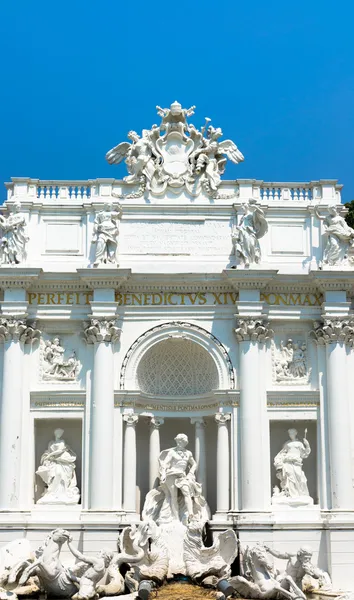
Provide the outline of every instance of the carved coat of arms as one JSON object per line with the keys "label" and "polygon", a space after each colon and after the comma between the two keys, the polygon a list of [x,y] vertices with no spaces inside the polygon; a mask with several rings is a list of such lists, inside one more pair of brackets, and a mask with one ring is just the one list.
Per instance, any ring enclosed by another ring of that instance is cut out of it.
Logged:
{"label": "carved coat of arms", "polygon": [[181,104],[175,101],[170,107],[165,109],[157,107],[158,114],[162,119],[160,126],[155,125],[149,130],[143,130],[141,136],[132,130],[127,134],[132,143],[122,142],[109,151],[106,156],[109,164],[118,164],[125,160],[129,174],[123,179],[130,184],[138,184],[155,195],[163,194],[167,188],[178,193],[184,186],[192,196],[198,195],[202,190],[212,196],[216,195],[226,163],[228,159],[237,164],[245,159],[232,140],[218,141],[223,134],[221,129],[210,126],[210,119],[206,118],[205,125],[198,131],[194,125],[188,123],[187,118],[194,114],[194,106],[188,109],[182,108]]}

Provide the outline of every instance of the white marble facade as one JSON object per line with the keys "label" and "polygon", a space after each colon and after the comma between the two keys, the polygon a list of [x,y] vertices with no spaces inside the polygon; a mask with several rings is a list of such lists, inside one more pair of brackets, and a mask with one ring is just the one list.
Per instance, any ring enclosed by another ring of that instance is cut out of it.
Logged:
{"label": "white marble facade", "polygon": [[[117,528],[138,521],[147,493],[157,480],[157,457],[184,431],[197,464],[197,478],[210,510],[213,531],[236,527],[242,543],[253,545],[260,541],[283,551],[296,551],[301,544],[311,545],[319,567],[329,571],[336,587],[354,587],[354,411],[350,393],[354,386],[354,321],[353,315],[354,271],[351,259],[352,230],[343,227],[340,184],[333,180],[292,183],[269,183],[258,180],[221,180],[226,159],[237,163],[244,158],[232,141],[219,142],[222,132],[208,124],[198,129],[190,123],[194,108],[182,109],[175,105],[159,111],[163,122],[115,147],[106,157],[112,164],[126,160],[129,174],[125,180],[51,181],[17,178],[6,184],[8,197],[1,209],[0,324],[1,411],[0,416],[0,543],[9,542],[24,527],[30,539],[39,540],[38,532],[65,525],[89,555],[103,546],[115,548]],[[294,428],[298,433],[300,464],[289,467],[283,445]],[[66,466],[45,460],[57,431],[62,430]],[[287,479],[300,476],[302,502],[286,502]],[[53,474],[60,489],[55,495],[37,471]],[[10,225],[17,218],[21,228],[15,237]],[[284,501],[275,501],[280,492]]]}

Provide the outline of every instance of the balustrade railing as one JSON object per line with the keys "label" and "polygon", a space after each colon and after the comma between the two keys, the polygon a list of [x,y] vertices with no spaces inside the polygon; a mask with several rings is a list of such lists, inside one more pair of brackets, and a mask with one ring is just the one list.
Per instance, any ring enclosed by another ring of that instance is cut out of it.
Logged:
{"label": "balustrade railing", "polygon": [[[238,180],[234,181],[223,181],[220,190],[220,198],[222,198],[223,189],[232,190],[239,196],[241,203],[251,198],[266,204],[288,202],[327,202],[331,204],[341,202],[341,185],[335,180],[323,180],[307,182],[267,182],[260,180]],[[21,178],[13,178],[11,182],[6,184],[9,200],[13,197],[21,198],[37,198],[43,201],[59,201],[63,200],[80,202],[93,197],[110,196],[113,190],[120,193],[125,188],[126,184],[120,180],[108,179],[79,180],[71,181],[55,181]],[[129,185],[128,191],[132,189]]]}
{"label": "balustrade railing", "polygon": [[36,195],[37,198],[49,200],[50,199],[80,199],[85,200],[91,196],[91,187],[87,181],[81,182],[72,182],[68,183],[60,182],[54,182],[40,181],[36,187],[37,194]]}
{"label": "balustrade railing", "polygon": [[271,202],[274,201],[302,201],[307,202],[312,201],[316,192],[317,188],[310,183],[271,183],[263,182],[259,187],[259,195],[262,200]]}

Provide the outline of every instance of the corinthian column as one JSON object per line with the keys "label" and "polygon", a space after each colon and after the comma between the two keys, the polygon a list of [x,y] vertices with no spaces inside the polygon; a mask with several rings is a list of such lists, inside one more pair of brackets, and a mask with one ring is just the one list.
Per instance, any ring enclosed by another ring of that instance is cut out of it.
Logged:
{"label": "corinthian column", "polygon": [[123,415],[123,419],[126,423],[124,438],[124,465],[123,504],[125,512],[136,513],[136,424],[138,420],[138,416],[132,412]]}
{"label": "corinthian column", "polygon": [[262,460],[264,453],[263,443],[266,420],[266,396],[260,385],[261,362],[260,357],[260,345],[274,335],[268,323],[260,318],[245,317],[238,320],[235,332],[240,347],[240,456],[242,509],[248,511],[257,511],[265,509],[265,494],[266,484],[265,477],[268,477],[268,473],[264,474],[264,464]]}
{"label": "corinthian column", "polygon": [[220,412],[215,415],[215,420],[218,426],[217,433],[217,514],[220,516],[226,516],[229,509],[230,487],[230,456],[228,422],[231,418],[230,414],[225,414]]}
{"label": "corinthian column", "polygon": [[331,493],[331,509],[354,510],[354,493],[352,479],[350,422],[351,418],[347,385],[347,351],[353,347],[354,341],[354,320],[349,318],[325,317],[321,323],[315,321],[313,334],[318,344],[326,346],[328,422]]}
{"label": "corinthian column", "polygon": [[121,332],[115,319],[109,320],[103,319],[91,319],[90,323],[86,325],[84,332],[87,343],[94,344],[94,355],[91,418],[89,488],[89,508],[97,510],[108,510],[112,508],[113,496],[113,457],[114,391],[113,362],[113,344],[119,340]]}
{"label": "corinthian column", "polygon": [[160,427],[164,422],[163,418],[152,417],[150,421],[150,430],[149,453],[149,484],[150,490],[154,488],[156,481],[159,476],[159,466],[160,444]]}
{"label": "corinthian column", "polygon": [[4,345],[4,356],[3,369],[2,392],[0,410],[0,509],[5,510],[19,508],[20,477],[20,464],[22,429],[22,419],[23,413],[22,404],[23,390],[22,392],[24,344],[30,343],[39,338],[40,332],[34,325],[28,325],[25,320],[10,316],[5,318],[0,318],[0,340]]}
{"label": "corinthian column", "polygon": [[197,463],[197,481],[202,484],[203,495],[206,496],[207,488],[206,456],[205,433],[205,420],[201,417],[191,418],[191,423],[195,425],[195,459]]}

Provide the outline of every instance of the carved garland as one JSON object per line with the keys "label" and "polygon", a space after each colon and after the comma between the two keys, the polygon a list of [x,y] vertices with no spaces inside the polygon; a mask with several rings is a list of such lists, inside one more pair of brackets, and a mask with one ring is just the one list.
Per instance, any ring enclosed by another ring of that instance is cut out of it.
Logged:
{"label": "carved garland", "polygon": [[140,337],[138,337],[128,350],[123,360],[120,375],[120,389],[124,389],[125,374],[128,362],[133,352],[141,342],[153,333],[172,327],[180,327],[195,331],[200,333],[214,342],[221,352],[226,362],[230,383],[230,389],[235,389],[235,376],[233,366],[229,355],[226,349],[216,336],[209,332],[205,329],[196,325],[187,322],[175,321],[165,323],[152,328],[143,333]]}

